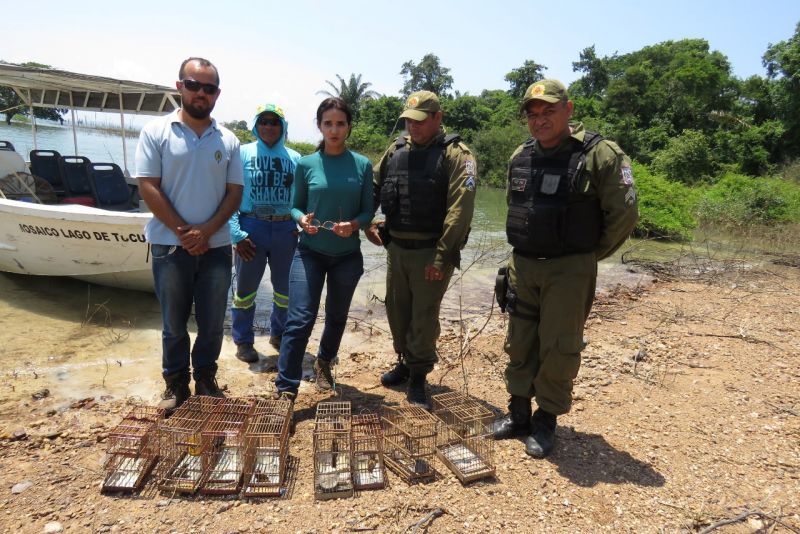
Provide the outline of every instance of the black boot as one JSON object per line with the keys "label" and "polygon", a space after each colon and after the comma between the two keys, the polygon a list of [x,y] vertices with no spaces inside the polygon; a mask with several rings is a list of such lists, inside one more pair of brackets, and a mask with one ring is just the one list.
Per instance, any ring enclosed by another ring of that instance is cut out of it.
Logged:
{"label": "black boot", "polygon": [[407,400],[410,404],[421,407],[429,411],[431,410],[431,405],[428,400],[426,392],[426,373],[412,372],[410,374],[407,392]]}
{"label": "black boot", "polygon": [[158,408],[165,410],[165,417],[169,417],[182,404],[191,396],[191,392],[189,388],[189,383],[190,379],[188,371],[183,371],[163,376],[167,387],[162,395],[162,401],[158,404]]}
{"label": "black boot", "polygon": [[535,458],[543,458],[550,454],[554,446],[556,423],[556,416],[539,408],[533,414],[531,426],[531,434],[524,439],[526,453]]}
{"label": "black boot", "polygon": [[386,387],[392,387],[400,385],[404,383],[409,379],[410,373],[409,368],[403,363],[402,354],[398,354],[397,364],[389,371],[385,373],[381,376],[381,384]]}
{"label": "black boot", "polygon": [[492,435],[495,440],[501,440],[522,436],[530,433],[531,423],[531,401],[529,398],[512,395],[508,404],[509,413],[492,424]]}
{"label": "black boot", "polygon": [[224,398],[225,396],[222,391],[218,386],[216,379],[217,365],[208,366],[194,369],[195,389],[195,395],[204,395],[219,398]]}
{"label": "black boot", "polygon": [[243,343],[237,345],[237,349],[236,354],[237,359],[246,363],[254,363],[258,361],[259,357],[257,352],[254,348],[253,343]]}

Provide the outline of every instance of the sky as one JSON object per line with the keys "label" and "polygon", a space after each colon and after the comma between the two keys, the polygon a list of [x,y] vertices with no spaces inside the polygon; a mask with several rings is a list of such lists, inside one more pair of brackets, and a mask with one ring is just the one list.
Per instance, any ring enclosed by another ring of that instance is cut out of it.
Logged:
{"label": "sky", "polygon": [[486,89],[509,89],[503,76],[529,59],[547,67],[545,75],[569,83],[579,77],[571,68],[582,49],[594,45],[599,56],[628,53],[659,42],[700,37],[729,58],[735,76],[766,75],[760,59],[769,45],[791,38],[800,19],[800,3],[796,0],[676,0],[657,2],[619,0],[552,2],[514,0],[404,3],[380,1],[340,1],[294,0],[278,3],[266,0],[170,2],[143,0],[131,3],[88,0],[73,4],[31,0],[24,3],[26,16],[4,26],[0,60],[14,62],[35,61],[68,71],[174,86],[180,61],[190,56],[206,57],[220,69],[222,91],[213,114],[217,120],[251,119],[259,103],[274,102],[285,108],[291,140],[315,142],[320,136],[314,121],[315,109],[324,96],[317,94],[339,75],[347,79],[351,73],[360,74],[378,93],[397,96],[404,82],[399,69],[408,60],[418,63],[428,53],[436,54],[454,79],[453,89],[475,95]]}

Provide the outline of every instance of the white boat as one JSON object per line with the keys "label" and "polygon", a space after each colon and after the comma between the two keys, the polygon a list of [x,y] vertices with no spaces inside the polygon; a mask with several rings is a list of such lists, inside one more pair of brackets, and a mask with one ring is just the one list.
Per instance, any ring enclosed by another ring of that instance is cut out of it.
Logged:
{"label": "white boat", "polygon": [[[144,226],[151,218],[152,214],[105,210],[76,204],[45,204],[0,198],[0,271],[31,275],[68,276],[103,285],[153,292],[153,285],[148,248],[144,236]],[[124,113],[159,115],[169,113],[180,105],[179,93],[168,87],[46,69],[40,69],[0,64],[0,86],[11,87],[28,107],[50,107],[119,113],[124,129]],[[0,158],[0,178],[10,171],[22,170],[14,157],[8,154],[4,164]],[[125,176],[129,176],[125,155]],[[126,138],[122,134],[123,154]]]}

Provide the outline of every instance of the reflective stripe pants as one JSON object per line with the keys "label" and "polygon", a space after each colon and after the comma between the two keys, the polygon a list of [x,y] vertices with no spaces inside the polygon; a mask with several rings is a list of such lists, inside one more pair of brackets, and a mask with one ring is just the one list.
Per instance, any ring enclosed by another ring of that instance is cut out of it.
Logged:
{"label": "reflective stripe pants", "polygon": [[283,221],[277,222],[263,221],[248,217],[240,217],[241,228],[248,233],[248,237],[255,245],[255,258],[244,262],[240,256],[235,255],[234,261],[236,272],[236,289],[231,309],[232,323],[231,333],[235,344],[254,343],[253,325],[256,308],[256,298],[258,289],[267,266],[270,268],[270,280],[272,287],[272,308],[270,316],[270,335],[280,336],[284,333],[288,304],[288,285],[289,272],[297,241],[295,233],[296,226],[293,221]]}

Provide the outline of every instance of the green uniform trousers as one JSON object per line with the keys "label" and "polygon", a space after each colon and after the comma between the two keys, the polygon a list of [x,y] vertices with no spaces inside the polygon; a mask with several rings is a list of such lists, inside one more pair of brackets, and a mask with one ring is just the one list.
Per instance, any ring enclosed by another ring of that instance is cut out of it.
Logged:
{"label": "green uniform trousers", "polygon": [[596,286],[597,264],[595,253],[569,255],[550,259],[532,259],[513,253],[509,266],[509,285],[516,294],[516,304],[510,314],[504,350],[510,357],[505,373],[508,392],[512,395],[535,399],[540,408],[555,415],[567,413],[571,406],[573,382],[580,368],[580,354],[583,348],[583,329],[592,305]]}
{"label": "green uniform trousers", "polygon": [[440,305],[453,272],[453,266],[447,266],[442,280],[436,281],[425,280],[425,266],[433,264],[436,248],[404,249],[391,241],[387,248],[387,286],[386,303],[387,317],[393,338],[394,351],[404,355],[404,362],[413,373],[429,373],[438,359],[436,352],[436,342],[440,333],[439,316]]}

